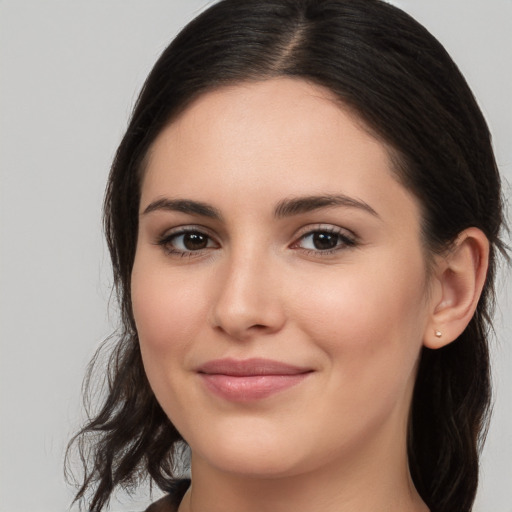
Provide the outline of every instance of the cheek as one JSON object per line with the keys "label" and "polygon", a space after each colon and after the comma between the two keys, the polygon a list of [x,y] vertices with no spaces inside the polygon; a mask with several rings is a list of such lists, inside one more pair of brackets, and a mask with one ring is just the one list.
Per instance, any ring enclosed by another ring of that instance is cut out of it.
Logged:
{"label": "cheek", "polygon": [[304,282],[304,287],[309,291],[297,308],[302,328],[324,351],[330,359],[330,364],[336,367],[341,378],[368,385],[378,387],[380,381],[399,379],[403,383],[408,379],[414,368],[421,347],[426,321],[426,296],[425,273],[421,258],[408,259],[409,263],[381,257],[379,264],[365,265],[358,267],[333,269],[332,273]]}
{"label": "cheek", "polygon": [[[197,398],[183,392],[184,388],[194,390],[193,382],[189,382],[188,361],[187,357],[193,344],[193,340],[199,338],[207,310],[207,304],[205,300],[205,290],[197,285],[197,280],[184,279],[183,274],[170,272],[168,268],[158,272],[156,264],[144,265],[136,261],[132,274],[132,304],[144,368],[151,387],[158,401],[180,432],[190,430],[183,426],[183,420],[191,416],[190,402]],[[192,416],[198,411],[192,410]],[[192,287],[191,282],[196,282]]]}
{"label": "cheek", "polygon": [[166,269],[159,271],[156,265],[144,265],[136,260],[132,274],[132,306],[144,364],[148,378],[156,391],[165,380],[172,377],[178,367],[183,367],[185,357],[192,340],[196,338],[207,313],[207,304],[205,290],[197,285],[191,285],[195,280],[189,276],[186,280],[181,273],[174,273]]}

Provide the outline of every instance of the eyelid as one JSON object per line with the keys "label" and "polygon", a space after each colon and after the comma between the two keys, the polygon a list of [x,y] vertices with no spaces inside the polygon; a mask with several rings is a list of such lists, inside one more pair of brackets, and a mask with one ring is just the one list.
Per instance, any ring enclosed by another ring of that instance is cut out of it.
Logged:
{"label": "eyelid", "polygon": [[162,234],[157,237],[160,239],[174,235],[184,234],[182,233],[199,232],[205,234],[212,238],[216,238],[216,236],[211,229],[203,225],[197,224],[181,224],[168,229],[164,230]]}
{"label": "eyelid", "polygon": [[294,238],[296,240],[306,235],[316,232],[327,232],[341,235],[356,241],[358,240],[358,236],[350,229],[332,224],[322,223],[316,224],[310,224],[302,227],[295,233]]}

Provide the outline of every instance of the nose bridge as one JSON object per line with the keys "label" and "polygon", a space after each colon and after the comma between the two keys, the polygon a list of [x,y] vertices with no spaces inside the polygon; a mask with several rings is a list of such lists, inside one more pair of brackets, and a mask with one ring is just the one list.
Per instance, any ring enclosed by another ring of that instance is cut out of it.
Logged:
{"label": "nose bridge", "polygon": [[213,317],[215,326],[233,337],[241,339],[256,333],[271,333],[280,329],[284,322],[284,317],[277,275],[276,263],[266,250],[259,247],[251,247],[246,246],[242,248],[233,248],[226,257],[222,269],[219,273],[217,294],[213,309]]}

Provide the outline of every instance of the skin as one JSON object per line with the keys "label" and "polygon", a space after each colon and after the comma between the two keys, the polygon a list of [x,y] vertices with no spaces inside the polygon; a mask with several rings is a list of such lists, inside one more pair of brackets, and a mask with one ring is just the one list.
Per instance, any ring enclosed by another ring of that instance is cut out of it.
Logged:
{"label": "skin", "polygon": [[[145,369],[158,401],[192,449],[192,486],[180,506],[180,512],[322,511],[326,512],[427,511],[410,480],[406,449],[406,426],[419,353],[426,337],[435,344],[431,320],[443,294],[428,281],[420,228],[420,212],[416,199],[396,180],[386,146],[372,137],[353,114],[339,106],[325,89],[299,80],[282,78],[222,88],[199,97],[180,117],[163,130],[152,147],[142,183],[139,232],[132,278],[133,307]],[[207,361],[227,357],[238,359],[264,357],[312,370],[301,383],[260,400],[233,402],[211,393],[196,369]],[[353,203],[325,206],[276,218],[275,208],[286,199],[337,194],[350,198]],[[164,207],[163,199],[204,202],[219,213],[221,219]],[[185,227],[204,234],[205,248],[191,250],[190,239],[179,235]],[[335,246],[333,251],[319,250],[311,234],[329,232]]]}

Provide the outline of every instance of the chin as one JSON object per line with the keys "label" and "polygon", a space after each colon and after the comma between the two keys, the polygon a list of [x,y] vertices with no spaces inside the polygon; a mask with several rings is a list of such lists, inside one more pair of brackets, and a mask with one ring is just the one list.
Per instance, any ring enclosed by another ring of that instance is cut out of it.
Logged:
{"label": "chin", "polygon": [[261,453],[247,452],[229,450],[231,451],[219,454],[212,455],[207,462],[211,466],[225,473],[229,473],[244,477],[259,479],[264,479],[268,478],[273,479],[296,475],[301,472],[300,465],[286,457],[283,457],[281,453],[274,451],[275,456],[271,456],[268,452]]}
{"label": "chin", "polygon": [[223,472],[256,478],[277,477],[289,476],[300,472],[302,459],[300,447],[302,443],[285,432],[279,433],[272,429],[265,430],[255,426],[252,420],[253,429],[231,429],[208,439],[203,439],[198,444],[192,440],[192,460],[199,459],[211,466]]}

